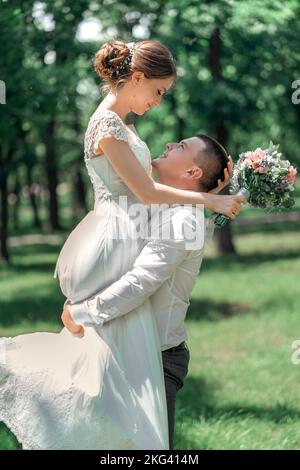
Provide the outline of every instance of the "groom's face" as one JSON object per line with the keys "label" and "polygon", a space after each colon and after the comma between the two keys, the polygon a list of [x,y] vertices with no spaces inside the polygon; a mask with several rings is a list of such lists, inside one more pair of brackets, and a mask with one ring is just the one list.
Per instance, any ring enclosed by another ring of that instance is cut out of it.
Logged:
{"label": "groom's face", "polygon": [[152,167],[156,172],[159,182],[165,184],[182,189],[191,189],[198,190],[199,186],[199,182],[204,171],[195,163],[198,153],[205,149],[205,143],[198,137],[190,137],[192,138],[184,139],[178,143],[167,143],[164,153],[152,161]]}

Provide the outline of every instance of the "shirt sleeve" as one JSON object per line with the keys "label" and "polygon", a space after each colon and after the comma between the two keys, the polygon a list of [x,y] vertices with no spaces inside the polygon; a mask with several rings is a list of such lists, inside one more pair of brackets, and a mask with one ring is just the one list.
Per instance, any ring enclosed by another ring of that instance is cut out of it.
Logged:
{"label": "shirt sleeve", "polygon": [[[86,301],[70,306],[71,314],[75,323],[83,324],[93,323],[102,326],[105,322],[123,315],[142,305],[145,300],[150,296],[168,279],[172,276],[176,269],[189,254],[188,245],[185,240],[180,238],[167,240],[158,238],[148,241],[137,258],[132,269],[125,274],[117,281],[110,286]],[[189,225],[186,220],[184,225]]]}
{"label": "shirt sleeve", "polygon": [[94,323],[101,325],[105,322],[125,314],[138,307],[151,295],[171,276],[176,268],[183,260],[187,255],[185,248],[173,242],[151,241],[145,246],[135,262],[133,268],[124,275],[117,281],[100,293],[88,300],[81,303],[69,306],[74,321],[79,324]]}

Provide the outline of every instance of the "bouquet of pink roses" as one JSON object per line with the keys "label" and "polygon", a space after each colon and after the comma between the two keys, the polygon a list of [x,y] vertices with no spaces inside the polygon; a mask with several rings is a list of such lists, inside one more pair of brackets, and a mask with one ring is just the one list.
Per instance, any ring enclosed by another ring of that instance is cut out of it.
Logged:
{"label": "bouquet of pink roses", "polygon": [[[296,168],[290,164],[290,162],[281,158],[282,154],[278,150],[279,145],[275,145],[271,142],[268,149],[264,149],[258,148],[254,151],[250,151],[240,154],[239,158],[234,167],[231,182],[230,194],[243,193],[252,207],[264,208],[270,211],[273,210],[292,207],[295,203],[291,193],[293,192],[297,174]],[[215,225],[222,226],[230,219],[226,216],[218,215],[215,219]]]}

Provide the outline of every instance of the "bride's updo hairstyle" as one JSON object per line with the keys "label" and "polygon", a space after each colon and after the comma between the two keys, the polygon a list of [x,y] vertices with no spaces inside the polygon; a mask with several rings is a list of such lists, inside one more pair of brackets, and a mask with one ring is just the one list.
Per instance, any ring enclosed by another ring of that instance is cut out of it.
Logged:
{"label": "bride's updo hairstyle", "polygon": [[127,81],[134,72],[143,72],[147,79],[176,77],[176,70],[175,61],[169,49],[160,42],[152,40],[145,40],[127,44],[121,41],[113,40],[104,44],[95,55],[93,63],[96,72],[98,76],[105,80],[105,84],[109,87],[119,87]]}

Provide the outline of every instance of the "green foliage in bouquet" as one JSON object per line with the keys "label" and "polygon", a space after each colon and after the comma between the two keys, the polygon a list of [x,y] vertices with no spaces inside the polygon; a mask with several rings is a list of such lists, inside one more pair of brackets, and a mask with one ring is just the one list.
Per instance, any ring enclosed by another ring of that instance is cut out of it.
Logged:
{"label": "green foliage in bouquet", "polygon": [[268,149],[264,149],[258,148],[254,151],[248,151],[241,154],[234,168],[233,173],[230,192],[233,194],[237,193],[240,188],[246,188],[249,192],[248,202],[251,206],[273,210],[292,207],[295,203],[291,193],[294,191],[294,185],[296,180],[297,172],[296,168],[290,164],[289,160],[282,160],[282,155],[278,150],[279,146],[270,142]]}

